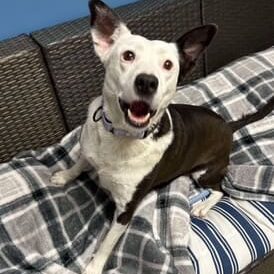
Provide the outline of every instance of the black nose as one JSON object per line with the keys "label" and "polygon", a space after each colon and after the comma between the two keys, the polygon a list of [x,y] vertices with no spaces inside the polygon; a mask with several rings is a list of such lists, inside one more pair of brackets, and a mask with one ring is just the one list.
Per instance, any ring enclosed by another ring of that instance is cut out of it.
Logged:
{"label": "black nose", "polygon": [[144,74],[140,74],[136,77],[135,82],[136,93],[141,96],[150,96],[154,95],[157,90],[159,82],[157,78],[153,75]]}

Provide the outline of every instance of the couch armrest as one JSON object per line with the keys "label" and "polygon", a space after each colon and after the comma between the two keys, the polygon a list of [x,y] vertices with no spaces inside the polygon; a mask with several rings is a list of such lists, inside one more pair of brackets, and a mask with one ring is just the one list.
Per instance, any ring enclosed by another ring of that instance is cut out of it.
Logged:
{"label": "couch armrest", "polygon": [[6,161],[22,150],[33,149],[43,146],[47,146],[56,142],[65,134],[65,129],[60,112],[59,112],[55,95],[52,89],[39,47],[26,35],[22,35],[16,38],[3,41],[0,42],[0,162]]}

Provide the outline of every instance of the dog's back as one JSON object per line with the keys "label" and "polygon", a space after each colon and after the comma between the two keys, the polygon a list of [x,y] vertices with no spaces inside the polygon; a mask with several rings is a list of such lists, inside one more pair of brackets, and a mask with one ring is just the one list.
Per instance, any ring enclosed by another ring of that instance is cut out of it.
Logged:
{"label": "dog's back", "polygon": [[[174,137],[173,141],[170,146],[166,151],[158,165],[159,174],[157,177],[157,186],[165,182],[168,182],[177,177],[183,175],[188,175],[195,171],[202,169],[213,169],[217,168],[221,170],[227,166],[232,143],[232,131],[230,126],[216,113],[206,108],[181,104],[169,105],[169,110],[172,118]],[[211,185],[216,182],[211,181]]]}
{"label": "dog's back", "polygon": [[237,121],[227,122],[219,115],[207,108],[199,106],[194,106],[182,104],[176,104],[170,105],[169,110],[172,117],[174,139],[169,148],[167,149],[157,167],[158,176],[155,180],[156,187],[168,182],[182,175],[188,175],[196,171],[203,169],[208,171],[198,180],[202,185],[213,186],[219,184],[226,172],[226,169],[229,163],[229,155],[231,151],[233,138],[233,133],[244,126],[257,121],[261,119],[271,112],[274,108],[274,97],[272,97],[267,104],[266,104],[256,112],[245,116]]}

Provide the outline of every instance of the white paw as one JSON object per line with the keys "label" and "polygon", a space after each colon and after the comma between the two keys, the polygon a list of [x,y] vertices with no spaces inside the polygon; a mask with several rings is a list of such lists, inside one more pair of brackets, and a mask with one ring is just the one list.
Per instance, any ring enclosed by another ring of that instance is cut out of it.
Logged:
{"label": "white paw", "polygon": [[194,205],[194,206],[191,211],[191,214],[197,217],[205,217],[212,207],[220,201],[223,195],[223,193],[218,191],[212,191],[210,196],[204,201],[198,204]]}
{"label": "white paw", "polygon": [[102,274],[104,266],[106,261],[104,257],[101,257],[95,256],[91,262],[89,264],[86,269],[85,274]]}
{"label": "white paw", "polygon": [[206,216],[211,207],[208,207],[202,202],[196,205],[192,208],[191,213],[192,215],[197,217],[201,217],[201,218]]}
{"label": "white paw", "polygon": [[64,171],[60,171],[55,173],[51,178],[51,183],[57,185],[63,186],[71,180],[71,176],[69,174],[65,169]]}

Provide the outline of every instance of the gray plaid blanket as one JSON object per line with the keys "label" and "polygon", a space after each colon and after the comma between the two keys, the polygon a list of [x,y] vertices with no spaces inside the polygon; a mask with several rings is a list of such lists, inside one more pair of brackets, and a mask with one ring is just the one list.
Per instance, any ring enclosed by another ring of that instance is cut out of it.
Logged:
{"label": "gray plaid blanket", "polygon": [[[183,102],[198,105],[202,105],[212,109],[218,113],[227,120],[236,120],[242,117],[242,115],[253,112],[268,101],[274,94],[274,47],[269,48],[271,49],[241,59],[220,70],[204,79],[200,80],[193,84],[179,89],[177,97],[173,102]],[[233,197],[248,200],[274,201],[274,170],[273,166],[274,160],[274,116],[273,113],[262,120],[243,128],[234,134],[234,145],[230,160],[229,174],[223,182],[223,188],[227,193]]]}
{"label": "gray plaid blanket", "polygon": [[[64,274],[81,273],[90,260],[93,252],[108,230],[113,213],[113,202],[100,188],[95,171],[82,174],[78,179],[62,188],[50,184],[50,178],[53,172],[70,167],[78,159],[80,127],[67,136],[57,145],[38,151],[29,151],[0,166],[0,273],[53,273]],[[105,268],[105,273],[146,274],[185,273],[195,273],[187,248],[190,235],[189,194],[190,178],[182,177],[163,189],[150,193],[140,205],[128,229],[109,259]],[[242,59],[211,75],[190,85],[181,88],[175,101],[208,106],[228,120],[239,118],[242,114],[254,111],[274,95],[274,47],[263,52]],[[231,160],[230,172],[222,186],[230,196],[245,199],[256,199],[266,201],[274,201],[274,118],[273,113],[263,120],[244,128],[235,134],[235,140]]]}

